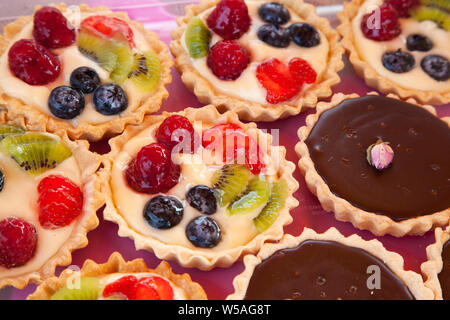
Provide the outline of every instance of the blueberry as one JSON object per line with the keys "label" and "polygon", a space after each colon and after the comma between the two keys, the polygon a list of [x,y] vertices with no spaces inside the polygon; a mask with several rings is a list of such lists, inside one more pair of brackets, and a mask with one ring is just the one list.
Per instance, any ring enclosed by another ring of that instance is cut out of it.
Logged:
{"label": "blueberry", "polygon": [[53,89],[51,93],[49,98],[48,103],[49,108],[53,115],[61,119],[72,119],[80,115],[83,110],[85,106],[85,100],[83,94],[77,90],[68,86],[60,86]]}
{"label": "blueberry", "polygon": [[198,185],[191,188],[188,192],[186,196],[187,201],[192,207],[196,209],[202,213],[210,215],[210,214],[214,214],[217,210],[217,201],[215,193],[212,189],[204,185]]}
{"label": "blueberry", "polygon": [[425,73],[426,73],[432,78],[438,81],[447,81],[450,77],[450,63],[448,59],[442,56],[438,55],[429,55],[424,57],[421,62],[421,66]]}
{"label": "blueberry", "polygon": [[415,65],[415,60],[413,56],[407,52],[403,52],[399,49],[396,51],[392,51],[384,53],[382,57],[382,61],[383,65],[386,69],[395,73],[402,73],[410,71]]}
{"label": "blueberry", "polygon": [[107,84],[98,87],[94,92],[93,97],[94,106],[96,110],[100,113],[104,115],[114,115],[123,112],[128,106],[128,98],[124,90],[119,86],[115,84]]}
{"label": "blueberry", "polygon": [[0,193],[3,189],[4,185],[4,175],[2,171],[0,171]]}
{"label": "blueberry", "polygon": [[316,46],[320,44],[320,36],[317,30],[312,26],[306,23],[296,23],[289,26],[289,30],[291,38],[298,46],[308,48]]}
{"label": "blueberry", "polygon": [[187,225],[186,230],[186,235],[189,240],[194,246],[202,248],[210,248],[214,247],[219,243],[221,236],[221,232],[220,228],[213,218],[205,216],[201,216],[194,219]]}
{"label": "blueberry", "polygon": [[169,196],[164,196],[160,195],[153,198],[147,203],[144,209],[144,217],[147,222],[154,228],[159,229],[168,229],[178,225],[181,220],[183,216],[184,209],[182,204],[177,198]]}
{"label": "blueberry", "polygon": [[431,50],[433,46],[433,44],[429,38],[425,36],[423,36],[419,34],[412,34],[407,37],[406,44],[407,49],[411,51],[420,51],[425,52]]}
{"label": "blueberry", "polygon": [[258,28],[257,34],[258,38],[262,41],[274,47],[283,48],[288,47],[290,43],[290,36],[288,30],[278,25],[266,24]]}
{"label": "blueberry", "polygon": [[259,13],[260,18],[266,22],[279,25],[284,24],[290,20],[290,14],[287,8],[282,5],[282,4],[274,2],[270,2],[260,6],[258,10],[258,15]]}
{"label": "blueberry", "polygon": [[91,68],[87,67],[79,67],[73,71],[70,77],[70,83],[72,87],[77,89],[86,94],[94,91],[100,84],[100,80],[99,76],[95,70]]}

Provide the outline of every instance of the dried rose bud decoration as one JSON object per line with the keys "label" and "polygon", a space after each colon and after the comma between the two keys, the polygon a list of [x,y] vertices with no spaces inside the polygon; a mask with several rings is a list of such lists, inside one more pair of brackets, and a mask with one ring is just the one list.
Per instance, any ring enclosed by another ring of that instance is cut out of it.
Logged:
{"label": "dried rose bud decoration", "polygon": [[394,156],[394,152],[390,146],[389,147],[389,142],[383,142],[380,138],[376,143],[369,146],[367,150],[367,160],[370,165],[375,167],[376,169],[380,170],[384,169],[388,167],[392,161]]}

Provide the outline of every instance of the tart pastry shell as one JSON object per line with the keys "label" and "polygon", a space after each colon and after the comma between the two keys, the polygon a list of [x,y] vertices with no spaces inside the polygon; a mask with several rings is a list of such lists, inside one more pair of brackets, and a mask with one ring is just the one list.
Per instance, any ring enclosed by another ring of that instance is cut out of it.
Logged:
{"label": "tart pastry shell", "polygon": [[[267,150],[269,157],[272,152],[278,152],[280,163],[277,173],[279,177],[285,179],[288,189],[288,196],[282,209],[276,221],[264,232],[256,235],[251,241],[238,247],[222,251],[201,252],[180,245],[168,244],[150,236],[145,236],[130,228],[124,216],[119,212],[114,203],[110,180],[115,158],[125,144],[133,137],[149,126],[162,121],[172,114],[166,112],[161,115],[148,117],[141,126],[128,126],[122,135],[110,140],[111,152],[103,158],[104,167],[99,173],[102,183],[102,192],[106,198],[106,207],[104,211],[104,218],[119,225],[119,236],[133,239],[137,250],[143,249],[154,252],[157,257],[161,259],[174,260],[184,267],[193,267],[203,270],[209,270],[215,267],[228,267],[245,254],[257,252],[266,241],[273,240],[279,240],[284,234],[283,227],[293,222],[289,211],[298,205],[298,201],[293,197],[293,193],[298,189],[298,183],[292,176],[296,166],[285,159],[286,151],[283,146],[272,146]],[[245,124],[239,121],[237,113],[229,111],[221,115],[213,105],[209,105],[202,108],[188,108],[183,111],[176,113],[186,117],[191,121],[201,121],[212,124],[231,123],[239,124],[245,131],[257,128],[255,123]],[[272,136],[257,129],[259,141],[268,141],[272,145]]]}
{"label": "tart pastry shell", "polygon": [[230,96],[220,92],[191,65],[191,59],[188,52],[183,48],[182,41],[183,35],[191,18],[216,5],[220,0],[201,0],[199,4],[186,6],[186,16],[177,18],[178,27],[171,32],[173,40],[170,45],[171,51],[175,58],[175,64],[185,85],[194,93],[201,102],[206,104],[210,103],[216,105],[220,111],[230,110],[236,112],[242,120],[253,121],[272,121],[298,114],[305,108],[314,108],[319,98],[329,97],[332,93],[331,87],[341,81],[337,73],[344,67],[341,57],[344,51],[339,42],[339,37],[336,31],[331,28],[327,19],[316,15],[315,6],[305,3],[301,0],[279,0],[278,2],[287,6],[307,22],[312,24],[320,30],[326,37],[330,46],[327,66],[320,78],[298,98],[290,103],[282,103],[274,105],[268,104],[262,104]]}
{"label": "tart pastry shell", "polygon": [[[127,124],[137,124],[142,122],[145,115],[158,111],[161,105],[162,101],[168,97],[168,92],[165,87],[172,81],[171,70],[173,63],[168,51],[167,47],[163,42],[159,40],[157,34],[151,31],[145,29],[143,25],[135,21],[131,20],[125,12],[114,12],[114,16],[119,18],[131,25],[142,34],[148,44],[153,50],[159,58],[161,65],[161,72],[160,81],[158,85],[149,96],[144,99],[135,110],[129,112],[126,109],[121,115],[115,116],[109,121],[102,123],[81,123],[76,127],[66,120],[58,119],[41,111],[34,106],[25,104],[22,100],[9,96],[0,87],[0,106],[7,108],[12,117],[21,116],[26,117],[28,122],[43,124],[47,132],[55,133],[62,132],[66,132],[71,139],[86,139],[90,141],[98,141],[104,137],[108,137],[122,132]],[[11,41],[22,29],[26,25],[32,21],[33,16],[22,16],[4,28],[4,34],[0,36],[0,55],[2,55],[9,46]],[[92,8],[82,3],[79,8],[82,13],[112,14],[112,12],[109,8],[102,6]],[[71,8],[64,4],[55,5],[53,6],[64,12]]]}
{"label": "tart pastry shell", "polygon": [[[422,235],[434,227],[447,225],[450,217],[450,208],[431,214],[397,222],[386,216],[377,214],[363,210],[354,206],[346,200],[333,194],[326,183],[316,170],[305,141],[318,120],[321,114],[327,110],[336,106],[346,99],[359,98],[357,94],[346,95],[339,93],[333,96],[331,102],[322,102],[317,105],[317,113],[307,116],[305,126],[299,128],[298,132],[298,136],[300,140],[295,147],[296,152],[300,158],[298,165],[302,173],[305,177],[306,183],[309,189],[318,199],[325,210],[334,212],[336,219],[340,221],[351,222],[355,228],[370,231],[377,236],[381,236],[388,234],[398,237],[402,237],[406,235]],[[408,99],[406,102],[416,105],[426,110],[436,116],[436,111],[431,105],[420,105],[413,99]],[[450,118],[442,118],[441,120],[445,122],[450,126]],[[389,98],[399,99],[396,95],[390,94]],[[372,92],[368,95],[375,95],[378,93]]]}
{"label": "tart pastry shell", "polygon": [[431,290],[425,286],[420,275],[412,271],[405,271],[403,258],[397,253],[386,250],[380,241],[375,239],[367,241],[355,234],[345,238],[336,228],[332,227],[324,233],[320,234],[309,228],[305,228],[299,236],[285,235],[281,241],[276,243],[265,244],[257,255],[248,255],[244,257],[244,263],[245,267],[244,271],[235,278],[233,282],[235,292],[227,296],[227,300],[240,300],[244,298],[251,278],[257,265],[278,251],[284,249],[296,247],[306,240],[334,241],[344,245],[361,249],[369,253],[383,261],[398,278],[402,280],[417,300],[428,300],[433,298],[433,294]]}
{"label": "tart pastry shell", "polygon": [[374,68],[361,57],[355,45],[355,37],[352,26],[352,20],[357,14],[359,9],[365,0],[353,0],[350,2],[344,2],[344,9],[337,14],[341,24],[336,28],[342,37],[342,45],[348,53],[349,59],[355,71],[360,77],[364,79],[367,85],[376,89],[385,94],[393,93],[404,99],[413,98],[423,103],[434,104],[445,104],[450,102],[450,90],[441,92],[437,91],[426,91],[406,88],[378,74]]}

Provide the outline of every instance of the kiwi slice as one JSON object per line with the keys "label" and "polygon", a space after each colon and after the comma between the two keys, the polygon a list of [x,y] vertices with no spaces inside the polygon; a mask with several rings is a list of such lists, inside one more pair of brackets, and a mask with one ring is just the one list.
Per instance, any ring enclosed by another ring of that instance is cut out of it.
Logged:
{"label": "kiwi slice", "polygon": [[431,20],[437,23],[439,26],[447,31],[450,31],[450,14],[436,7],[430,7],[422,6],[411,10],[410,14],[412,18],[418,21]]}
{"label": "kiwi slice", "polygon": [[288,190],[287,185],[284,179],[281,179],[276,181],[271,184],[271,190],[269,202],[267,204],[258,216],[253,221],[256,228],[259,233],[263,232],[271,226],[275,221],[278,217],[280,211],[284,204],[287,197]]}
{"label": "kiwi slice", "polygon": [[134,62],[131,71],[128,75],[128,78],[131,79],[136,86],[139,90],[149,92],[155,89],[158,84],[160,79],[161,69],[160,61],[157,55],[153,51],[149,51],[142,54],[134,54]]}
{"label": "kiwi slice", "polygon": [[268,181],[264,178],[257,177],[251,180],[250,180],[243,194],[229,206],[228,205],[227,211],[230,215],[241,214],[245,214],[250,213],[260,207],[264,204],[266,204],[269,199],[270,191],[270,185]]}
{"label": "kiwi slice", "polygon": [[195,59],[204,57],[208,55],[211,38],[211,33],[199,17],[193,17],[190,21],[187,27],[185,35],[185,40],[190,56]]}
{"label": "kiwi slice", "polygon": [[35,133],[31,132],[20,135],[9,135],[0,142],[1,145],[8,153],[19,165],[23,169],[33,175],[36,175],[56,167],[60,163],[72,155],[71,150],[61,142],[56,140],[49,136],[41,133]]}
{"label": "kiwi slice", "polygon": [[219,170],[215,173],[212,179],[213,187],[217,194],[219,199],[219,203],[221,206],[225,206],[229,203],[235,199],[245,190],[247,186],[250,173],[244,166],[238,165],[225,165]]}
{"label": "kiwi slice", "polygon": [[109,72],[115,70],[118,64],[118,57],[114,50],[114,45],[111,41],[97,37],[82,29],[78,36],[78,47],[80,52],[84,55],[100,64],[100,65]]}
{"label": "kiwi slice", "polygon": [[448,0],[422,0],[420,1],[422,5],[427,6],[439,8],[445,11],[450,12],[450,1]]}
{"label": "kiwi slice", "polygon": [[128,77],[129,73],[132,71],[134,64],[134,59],[133,54],[131,50],[127,44],[117,43],[113,45],[112,50],[117,57],[117,64],[113,71],[111,72],[110,77],[115,83],[120,84],[124,82]]}
{"label": "kiwi slice", "polygon": [[80,288],[73,288],[69,289],[67,286],[60,289],[51,296],[50,300],[97,300],[99,293],[99,280],[95,278],[88,277],[80,279]]}
{"label": "kiwi slice", "polygon": [[0,140],[4,139],[7,136],[12,135],[21,134],[25,133],[25,130],[22,128],[17,126],[5,124],[1,124],[3,125],[0,125]]}

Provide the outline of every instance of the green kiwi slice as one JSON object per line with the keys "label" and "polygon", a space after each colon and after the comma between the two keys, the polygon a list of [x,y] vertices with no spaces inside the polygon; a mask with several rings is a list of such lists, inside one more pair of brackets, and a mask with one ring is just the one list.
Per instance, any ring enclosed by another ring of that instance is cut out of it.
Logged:
{"label": "green kiwi slice", "polygon": [[266,178],[257,177],[250,180],[243,194],[229,206],[228,205],[227,211],[230,215],[251,213],[253,211],[259,208],[263,205],[266,204],[269,199],[270,191],[270,185]]}
{"label": "green kiwi slice", "polygon": [[450,14],[442,10],[437,7],[425,6],[420,6],[410,11],[411,17],[416,20],[420,22],[426,20],[430,20],[435,22],[442,28],[447,31],[450,31]]}
{"label": "green kiwi slice", "polygon": [[212,179],[213,187],[217,194],[219,199],[219,203],[222,207],[225,206],[235,199],[246,189],[248,182],[250,173],[248,169],[243,166],[239,165],[225,165],[219,170],[215,173]]}
{"label": "green kiwi slice", "polygon": [[23,128],[13,125],[3,124],[1,125],[0,126],[0,140],[4,139],[5,137],[10,135],[21,134],[25,133],[25,131]]}
{"label": "green kiwi slice", "polygon": [[259,233],[263,232],[271,226],[275,221],[278,217],[281,209],[284,205],[288,192],[287,185],[284,179],[280,179],[272,183],[271,188],[270,198],[267,204],[258,216],[253,221],[256,228]]}
{"label": "green kiwi slice", "polygon": [[142,54],[134,54],[134,60],[133,65],[131,71],[128,75],[128,77],[136,86],[139,90],[147,92],[153,91],[157,86],[159,82],[161,73],[161,68],[160,61],[157,55],[153,51],[149,51]]}
{"label": "green kiwi slice", "polygon": [[189,52],[190,56],[195,59],[204,57],[208,55],[211,38],[211,33],[199,17],[193,17],[190,21],[187,27],[185,34],[185,42]]}
{"label": "green kiwi slice", "polygon": [[450,1],[448,0],[422,0],[420,1],[422,5],[427,6],[439,8],[450,13]]}
{"label": "green kiwi slice", "polygon": [[96,278],[87,277],[80,279],[80,284],[79,288],[68,288],[67,286],[60,289],[51,296],[50,300],[97,300],[99,293],[99,280]]}
{"label": "green kiwi slice", "polygon": [[115,83],[120,84],[124,82],[128,77],[129,73],[131,72],[134,65],[134,59],[133,54],[131,50],[127,44],[115,43],[112,50],[117,57],[117,64],[113,71],[111,72],[110,77]]}
{"label": "green kiwi slice", "polygon": [[118,64],[118,57],[114,50],[114,45],[111,41],[97,37],[82,29],[78,36],[78,48],[80,52],[84,55],[100,64],[103,68],[109,72],[111,72],[115,70]]}

